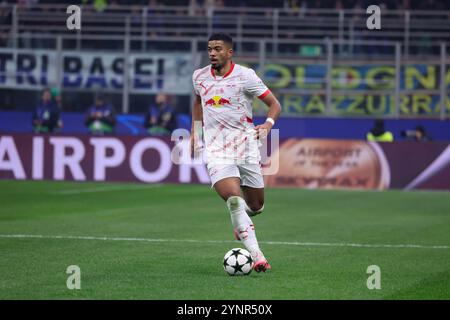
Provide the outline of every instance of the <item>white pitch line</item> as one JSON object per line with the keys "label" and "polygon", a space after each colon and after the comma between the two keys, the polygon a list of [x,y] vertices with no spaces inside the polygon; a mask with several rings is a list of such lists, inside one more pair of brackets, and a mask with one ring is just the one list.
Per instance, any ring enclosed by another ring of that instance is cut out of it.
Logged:
{"label": "white pitch line", "polygon": [[61,195],[68,195],[75,194],[88,193],[103,192],[129,190],[133,190],[148,189],[152,188],[159,187],[162,185],[160,184],[147,184],[149,185],[145,185],[139,186],[140,185],[120,186],[108,186],[93,188],[81,189],[77,189],[63,190],[57,191],[54,193]]}
{"label": "white pitch line", "polygon": [[[53,235],[41,235],[19,234],[0,234],[0,238],[22,238],[20,239],[29,238],[47,239],[88,240],[111,241],[124,241],[147,242],[168,242],[191,243],[235,243],[238,241],[224,240],[205,240],[183,239],[160,239],[144,238],[122,237],[109,237],[87,236],[75,236]],[[326,243],[304,242],[289,242],[267,241],[259,241],[260,244],[275,245],[309,246],[340,247],[350,247],[373,248],[408,248],[431,249],[450,249],[450,245],[428,245],[406,244],[368,244],[346,243]]]}

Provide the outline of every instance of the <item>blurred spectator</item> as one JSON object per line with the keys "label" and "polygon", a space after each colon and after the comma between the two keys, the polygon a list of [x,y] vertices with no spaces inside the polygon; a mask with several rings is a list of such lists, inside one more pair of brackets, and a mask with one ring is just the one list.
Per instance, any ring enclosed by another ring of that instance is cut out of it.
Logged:
{"label": "blurred spectator", "polygon": [[53,86],[49,88],[51,95],[52,100],[54,101],[59,109],[62,110],[62,100],[60,92],[58,87],[57,86]]}
{"label": "blurred spectator", "polygon": [[39,0],[17,0],[17,5],[19,6],[23,6],[30,7],[34,5],[39,3]]}
{"label": "blurred spectator", "polygon": [[84,5],[92,5],[97,12],[102,12],[106,10],[108,5],[108,1],[106,0],[83,0],[80,2]]}
{"label": "blurred spectator", "polygon": [[430,141],[432,140],[430,136],[428,134],[423,126],[419,125],[414,130],[410,130],[402,131],[401,134],[402,137],[408,140],[415,141]]}
{"label": "blurred spectator", "polygon": [[403,0],[402,4],[400,4],[398,9],[403,10],[410,10],[411,8],[410,0]]}
{"label": "blurred spectator", "polygon": [[[383,0],[376,2],[369,0],[342,0],[340,1],[345,9],[349,9],[353,8],[356,2],[361,1],[365,8],[372,4],[383,5],[390,10],[401,9],[413,9],[440,10],[449,8],[449,0],[423,0],[419,1],[403,0]],[[233,8],[240,6],[245,7],[288,8],[293,6],[301,7],[304,3],[308,8],[333,9],[336,5],[335,1],[329,0],[273,0],[269,1],[251,0],[224,0],[225,6]],[[100,11],[113,2],[123,5],[144,5],[149,2],[146,0],[137,0],[133,1],[119,0],[80,0],[81,4],[86,5],[93,5]],[[162,1],[154,0],[162,5],[167,6],[188,6],[195,2],[198,8],[203,6],[208,2],[214,3],[214,0],[168,0]],[[23,6],[37,3],[46,4],[60,3],[73,4],[73,1],[66,0],[62,1],[52,0],[11,0],[7,1],[3,0],[4,3],[17,3]]]}
{"label": "blurred spectator", "polygon": [[420,2],[419,7],[420,10],[445,10],[444,4],[439,1],[435,0],[428,0]]}
{"label": "blurred spectator", "polygon": [[149,109],[145,117],[144,122],[144,126],[147,130],[149,134],[156,136],[166,135],[170,135],[172,131],[176,129],[177,124],[176,119],[176,114],[173,108],[169,102],[169,99],[167,95],[163,93],[159,93],[156,97],[156,105],[152,105]]}
{"label": "blurred spectator", "polygon": [[2,2],[4,3],[0,3],[0,24],[5,25],[11,25],[12,21],[12,8],[6,6],[6,3]]}
{"label": "blurred spectator", "polygon": [[10,42],[8,33],[0,31],[0,47],[6,47],[10,46]]}
{"label": "blurred spectator", "polygon": [[95,96],[95,103],[90,107],[86,113],[85,120],[85,124],[89,130],[92,134],[101,135],[112,133],[114,132],[114,128],[116,121],[115,111],[111,104],[106,101],[106,96],[102,93],[97,93]]}
{"label": "blurred spectator", "polygon": [[33,128],[36,133],[51,133],[63,127],[62,119],[61,121],[60,116],[60,110],[56,103],[52,98],[51,90],[47,88],[43,90],[41,99],[37,105],[32,117],[32,122]]}
{"label": "blurred spectator", "polygon": [[13,110],[15,106],[14,101],[14,97],[13,90],[9,89],[1,89],[0,92],[1,92],[0,97],[0,110]]}
{"label": "blurred spectator", "polygon": [[389,131],[385,130],[384,121],[381,119],[376,119],[374,123],[374,127],[367,133],[366,137],[368,141],[391,142],[394,141],[393,134]]}

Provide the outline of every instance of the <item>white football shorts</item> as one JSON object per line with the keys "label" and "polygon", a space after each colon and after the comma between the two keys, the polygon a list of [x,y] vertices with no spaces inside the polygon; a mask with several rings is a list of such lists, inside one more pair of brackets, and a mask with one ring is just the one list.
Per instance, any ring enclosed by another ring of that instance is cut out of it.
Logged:
{"label": "white football shorts", "polygon": [[248,164],[244,163],[240,164],[217,164],[209,163],[207,166],[208,171],[211,181],[211,186],[213,187],[215,183],[225,178],[232,177],[236,177],[240,178],[241,182],[241,186],[245,186],[255,188],[264,188],[264,181],[260,164]]}

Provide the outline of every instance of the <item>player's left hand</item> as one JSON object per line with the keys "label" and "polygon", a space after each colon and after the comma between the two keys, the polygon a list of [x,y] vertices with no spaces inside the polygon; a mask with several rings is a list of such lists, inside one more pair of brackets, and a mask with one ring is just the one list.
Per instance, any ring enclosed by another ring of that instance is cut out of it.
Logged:
{"label": "player's left hand", "polygon": [[269,133],[273,126],[270,122],[266,122],[263,124],[259,125],[255,127],[256,135],[256,139],[263,139],[267,137]]}

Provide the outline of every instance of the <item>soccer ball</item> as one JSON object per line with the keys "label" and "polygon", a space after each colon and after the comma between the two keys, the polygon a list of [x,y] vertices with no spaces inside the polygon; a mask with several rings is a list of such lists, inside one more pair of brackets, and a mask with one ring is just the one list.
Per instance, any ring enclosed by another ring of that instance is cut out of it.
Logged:
{"label": "soccer ball", "polygon": [[254,263],[250,253],[246,250],[241,248],[233,248],[225,254],[223,261],[223,266],[226,273],[231,276],[244,275],[249,275],[253,268]]}

